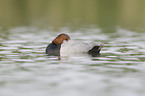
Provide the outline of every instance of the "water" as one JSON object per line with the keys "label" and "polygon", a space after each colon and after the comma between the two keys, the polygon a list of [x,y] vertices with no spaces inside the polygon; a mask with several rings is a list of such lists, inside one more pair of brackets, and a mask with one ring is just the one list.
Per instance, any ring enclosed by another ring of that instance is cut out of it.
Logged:
{"label": "water", "polygon": [[[144,43],[145,39],[145,33],[136,32],[132,32],[124,29],[118,28],[117,32],[108,33],[102,32],[100,28],[85,29],[83,28],[79,30],[73,32],[68,28],[62,28],[57,32],[50,30],[51,31],[46,30],[38,29],[34,27],[16,27],[18,28],[13,28],[5,32],[1,29],[0,48],[0,92],[1,96],[144,96],[145,94],[145,75],[144,77],[145,71],[145,53],[145,47]],[[100,57],[92,57],[86,54],[81,54],[74,56],[63,57],[59,58],[54,56],[49,57],[45,55],[45,48],[50,41],[60,33],[65,33],[69,34],[72,39],[87,42],[87,43],[92,42],[104,43],[105,45],[102,51]]]}

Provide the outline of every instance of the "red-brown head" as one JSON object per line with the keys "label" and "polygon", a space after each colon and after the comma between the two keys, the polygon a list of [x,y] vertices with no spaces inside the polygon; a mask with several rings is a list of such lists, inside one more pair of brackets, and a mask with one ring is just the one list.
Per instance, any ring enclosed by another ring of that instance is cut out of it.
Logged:
{"label": "red-brown head", "polygon": [[58,45],[62,44],[65,39],[67,41],[71,38],[66,34],[61,34],[57,36],[52,42],[53,43],[57,45]]}

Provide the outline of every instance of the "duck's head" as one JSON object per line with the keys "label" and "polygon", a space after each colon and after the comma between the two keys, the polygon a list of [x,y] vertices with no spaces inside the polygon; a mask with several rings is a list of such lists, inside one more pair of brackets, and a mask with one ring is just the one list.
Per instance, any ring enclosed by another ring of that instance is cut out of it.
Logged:
{"label": "duck's head", "polygon": [[54,44],[58,45],[62,44],[65,39],[67,41],[71,38],[66,34],[61,34],[57,36],[52,42]]}

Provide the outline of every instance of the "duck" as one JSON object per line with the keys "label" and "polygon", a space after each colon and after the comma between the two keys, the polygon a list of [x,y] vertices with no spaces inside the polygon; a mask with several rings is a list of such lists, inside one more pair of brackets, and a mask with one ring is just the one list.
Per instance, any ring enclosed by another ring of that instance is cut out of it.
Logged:
{"label": "duck", "polygon": [[66,56],[74,54],[78,54],[85,53],[89,54],[93,56],[97,56],[100,55],[100,52],[104,45],[105,44],[97,45],[94,43],[89,43],[89,44],[79,41],[75,40],[71,40],[69,36],[70,35],[64,34],[66,33],[62,33],[60,34],[55,38],[54,39],[51,43],[47,45],[45,52],[47,55],[52,56]]}

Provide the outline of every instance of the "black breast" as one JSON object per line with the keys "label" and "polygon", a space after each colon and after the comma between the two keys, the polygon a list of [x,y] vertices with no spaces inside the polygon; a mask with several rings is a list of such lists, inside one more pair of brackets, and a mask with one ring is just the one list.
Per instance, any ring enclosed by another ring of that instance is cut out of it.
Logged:
{"label": "black breast", "polygon": [[50,55],[59,56],[60,55],[60,51],[61,45],[57,45],[52,43],[50,44],[46,47],[46,54]]}

